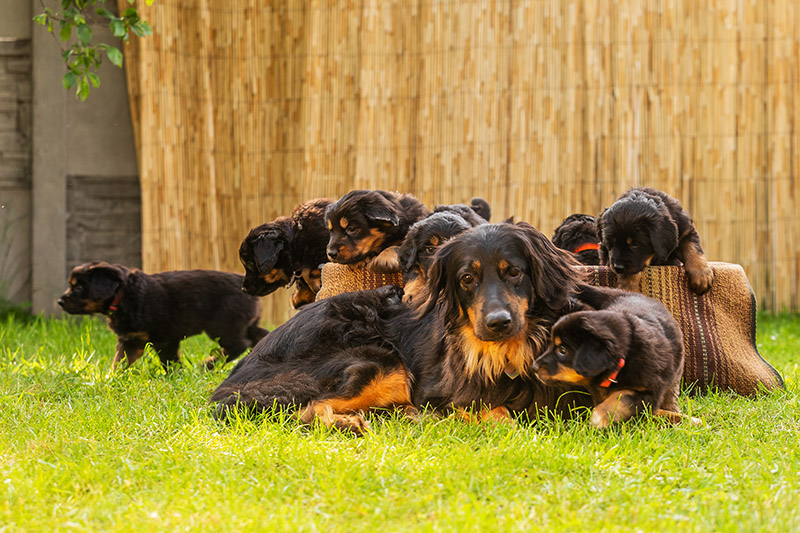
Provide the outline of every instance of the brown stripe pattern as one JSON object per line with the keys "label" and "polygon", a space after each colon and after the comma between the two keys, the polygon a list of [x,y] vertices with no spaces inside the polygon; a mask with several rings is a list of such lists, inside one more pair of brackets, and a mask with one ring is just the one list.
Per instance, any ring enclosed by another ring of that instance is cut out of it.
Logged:
{"label": "brown stripe pattern", "polygon": [[[661,301],[670,311],[679,323],[683,332],[686,355],[684,374],[684,385],[692,386],[692,390],[701,391],[714,387],[751,397],[760,391],[783,387],[783,379],[776,369],[761,357],[756,346],[756,306],[754,294],[743,269],[740,265],[718,262],[711,262],[715,277],[711,290],[702,295],[697,295],[689,288],[685,270],[679,266],[647,267],[641,277],[640,292]],[[595,285],[616,287],[616,275],[605,266],[580,267],[589,274],[588,280]]]}
{"label": "brown stripe pattern", "polygon": [[328,262],[324,264],[322,270],[322,286],[315,300],[321,300],[340,293],[379,288],[386,285],[396,285],[403,288],[402,274],[398,273],[381,274],[373,272],[362,266],[352,266]]}

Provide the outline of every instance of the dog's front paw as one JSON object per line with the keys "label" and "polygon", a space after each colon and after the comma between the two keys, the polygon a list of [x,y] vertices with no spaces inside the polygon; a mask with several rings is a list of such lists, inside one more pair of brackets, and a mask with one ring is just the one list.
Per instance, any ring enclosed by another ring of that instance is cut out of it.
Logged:
{"label": "dog's front paw", "polygon": [[366,419],[361,414],[333,414],[330,419],[331,423],[329,427],[334,427],[338,430],[351,433],[355,436],[360,437],[369,431],[370,427]]}
{"label": "dog's front paw", "polygon": [[696,294],[703,294],[709,290],[713,282],[714,276],[712,269],[706,265],[704,268],[696,269],[693,270],[687,269],[687,274],[690,287]]}
{"label": "dog's front paw", "polygon": [[602,411],[596,409],[592,411],[591,416],[589,420],[589,424],[593,427],[599,429],[604,429],[608,427],[611,423],[611,418],[608,412]]}

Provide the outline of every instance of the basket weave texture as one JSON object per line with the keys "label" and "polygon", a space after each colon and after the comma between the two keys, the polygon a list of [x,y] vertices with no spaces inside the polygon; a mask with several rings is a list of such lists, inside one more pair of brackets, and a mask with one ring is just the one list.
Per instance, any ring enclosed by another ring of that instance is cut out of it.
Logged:
{"label": "basket weave texture", "polygon": [[360,265],[354,266],[328,262],[323,265],[322,272],[321,288],[317,295],[316,300],[324,299],[341,293],[378,288],[387,285],[403,286],[402,276],[400,272],[385,274],[375,273]]}

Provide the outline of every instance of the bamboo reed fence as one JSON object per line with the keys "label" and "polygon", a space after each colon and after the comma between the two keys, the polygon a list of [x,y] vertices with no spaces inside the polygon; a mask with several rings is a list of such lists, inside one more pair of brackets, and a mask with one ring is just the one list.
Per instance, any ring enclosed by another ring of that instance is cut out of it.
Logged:
{"label": "bamboo reed fence", "polygon": [[[548,234],[571,212],[597,214],[631,185],[655,186],[680,199],[696,222],[709,259],[743,264],[763,309],[797,309],[800,272],[798,173],[800,166],[800,5],[794,0],[496,0],[158,0],[148,7],[142,0],[136,5],[154,28],[154,35],[126,46],[126,60],[142,183],[144,268],[148,271],[178,268],[209,268],[239,271],[238,246],[250,227],[289,212],[294,205],[316,196],[338,197],[353,188],[381,188],[414,193],[431,206],[483,196],[491,203],[495,222],[509,216],[528,221]],[[286,291],[265,299],[265,317],[276,324],[290,314]]]}

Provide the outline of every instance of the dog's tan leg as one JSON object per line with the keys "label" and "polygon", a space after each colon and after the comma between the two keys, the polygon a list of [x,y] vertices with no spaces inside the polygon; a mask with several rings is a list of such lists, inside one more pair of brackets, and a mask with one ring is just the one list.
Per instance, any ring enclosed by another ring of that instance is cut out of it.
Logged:
{"label": "dog's tan leg", "polygon": [[144,352],[144,346],[142,343],[138,342],[125,341],[120,339],[117,344],[114,358],[112,364],[112,370],[117,370],[124,359],[126,362],[126,366],[130,366],[140,358],[141,358]]}
{"label": "dog's tan leg", "polygon": [[689,416],[678,412],[664,409],[658,409],[652,415],[663,418],[673,424],[676,424],[688,421],[694,426],[698,426],[702,425],[702,420],[698,418]]}
{"label": "dog's tan leg", "polygon": [[637,273],[629,276],[617,275],[617,288],[631,292],[640,292],[639,287],[640,285],[641,273]]}
{"label": "dog's tan leg", "polygon": [[594,427],[601,429],[608,427],[612,423],[625,421],[632,417],[637,412],[635,407],[637,392],[628,390],[621,390],[614,392],[594,408],[589,423]]}
{"label": "dog's tan leg", "polygon": [[511,416],[510,411],[505,406],[501,406],[488,410],[482,410],[480,417],[481,422],[508,423],[514,423],[515,421]]}
{"label": "dog's tan leg", "polygon": [[368,423],[361,413],[350,413],[346,414],[334,412],[333,406],[324,401],[319,402],[313,402],[307,406],[300,412],[299,419],[301,423],[309,425],[313,423],[314,419],[319,419],[327,428],[334,428],[352,433],[356,436],[361,436],[370,429]]}
{"label": "dog's tan leg", "polygon": [[710,289],[713,282],[714,275],[712,270],[709,266],[704,255],[695,242],[685,239],[680,243],[680,252],[691,289],[698,294],[702,294],[706,292]]}

